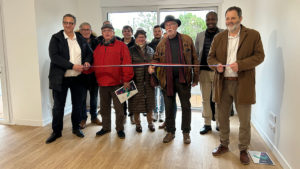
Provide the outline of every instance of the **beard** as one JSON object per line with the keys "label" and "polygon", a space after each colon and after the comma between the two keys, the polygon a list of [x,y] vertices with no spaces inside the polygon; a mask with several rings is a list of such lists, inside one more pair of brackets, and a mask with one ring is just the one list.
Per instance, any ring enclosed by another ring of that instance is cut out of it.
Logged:
{"label": "beard", "polygon": [[229,32],[233,32],[237,30],[240,26],[240,22],[239,21],[237,22],[231,26],[227,25],[226,25]]}

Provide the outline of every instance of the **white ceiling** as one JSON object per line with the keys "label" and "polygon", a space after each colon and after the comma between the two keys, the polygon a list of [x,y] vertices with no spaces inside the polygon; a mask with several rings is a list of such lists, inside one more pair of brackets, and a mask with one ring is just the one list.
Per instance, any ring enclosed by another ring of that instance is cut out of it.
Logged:
{"label": "white ceiling", "polygon": [[178,5],[186,5],[203,4],[201,3],[208,4],[215,4],[223,2],[223,0],[150,0],[152,1],[148,0],[100,0],[101,6],[102,7],[123,7],[142,6],[162,6],[173,5],[171,6]]}

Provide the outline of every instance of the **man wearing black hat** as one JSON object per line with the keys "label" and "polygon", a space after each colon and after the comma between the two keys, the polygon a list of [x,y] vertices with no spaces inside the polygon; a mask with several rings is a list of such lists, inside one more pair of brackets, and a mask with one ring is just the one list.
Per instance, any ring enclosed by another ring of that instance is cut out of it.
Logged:
{"label": "man wearing black hat", "polygon": [[98,84],[100,87],[100,107],[101,111],[102,121],[103,128],[95,134],[98,136],[101,136],[111,131],[111,101],[112,99],[116,115],[116,128],[118,136],[122,139],[125,138],[124,127],[124,115],[123,104],[121,104],[114,92],[116,90],[123,86],[128,89],[129,82],[133,77],[133,67],[98,67],[105,65],[110,65],[131,64],[131,59],[128,48],[124,43],[116,39],[114,35],[114,27],[110,24],[106,24],[101,27],[103,39],[94,51],[94,56],[93,69],[95,73]]}
{"label": "man wearing black hat", "polygon": [[[176,101],[176,92],[178,95],[181,103],[182,111],[182,123],[181,128],[183,132],[183,139],[185,144],[189,144],[191,141],[189,134],[191,127],[191,105],[190,101],[191,93],[191,86],[193,87],[197,85],[198,81],[199,69],[200,68],[191,66],[185,67],[160,67],[159,78],[163,91],[165,104],[166,114],[166,124],[167,134],[164,138],[162,142],[167,143],[171,141],[175,138],[175,130],[176,132],[175,123],[174,104]],[[162,28],[166,30],[168,38],[164,38],[157,46],[153,61],[154,63],[177,64],[181,64],[198,65],[199,63],[195,48],[192,39],[187,35],[178,33],[177,30],[181,23],[180,19],[175,19],[174,16],[169,15],[166,16],[164,21],[161,25]],[[148,68],[150,74],[154,72],[154,65]]]}

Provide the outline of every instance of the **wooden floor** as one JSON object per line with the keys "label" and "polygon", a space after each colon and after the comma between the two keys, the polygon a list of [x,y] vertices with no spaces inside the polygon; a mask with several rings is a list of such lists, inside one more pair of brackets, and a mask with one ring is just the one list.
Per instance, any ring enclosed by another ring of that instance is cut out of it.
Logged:
{"label": "wooden floor", "polygon": [[[51,132],[51,125],[44,127],[10,126],[0,125],[0,169],[7,169],[90,169],[94,168],[109,169],[219,169],[238,169],[242,168],[261,169],[275,169],[282,168],[253,127],[250,150],[267,151],[271,156],[276,165],[272,166],[260,165],[251,163],[247,166],[241,165],[239,161],[239,153],[237,145],[238,135],[238,121],[237,116],[231,117],[231,138],[230,151],[222,156],[217,158],[212,156],[211,152],[219,143],[219,139],[218,134],[214,129],[212,133],[205,135],[200,135],[199,131],[203,124],[203,120],[200,113],[193,113],[192,118],[191,145],[184,145],[180,128],[181,112],[177,113],[177,127],[176,136],[173,142],[166,144],[162,143],[162,139],[166,133],[162,130],[157,130],[153,133],[147,130],[146,118],[142,117],[143,133],[139,134],[135,132],[135,127],[130,124],[128,119],[125,127],[126,139],[122,140],[118,138],[115,130],[105,136],[99,137],[95,137],[95,133],[102,127],[90,125],[84,130],[85,138],[78,138],[71,133],[71,124],[69,116],[65,118],[64,123],[63,137],[48,145],[44,142]],[[155,123],[157,128],[159,123]]]}

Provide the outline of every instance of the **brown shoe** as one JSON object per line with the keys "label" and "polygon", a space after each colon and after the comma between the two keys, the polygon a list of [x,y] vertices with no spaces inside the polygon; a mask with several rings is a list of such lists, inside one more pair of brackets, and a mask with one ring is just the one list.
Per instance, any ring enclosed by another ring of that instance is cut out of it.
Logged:
{"label": "brown shoe", "polygon": [[82,120],[79,125],[80,127],[80,129],[84,129],[86,126],[86,120]]}
{"label": "brown shoe", "polygon": [[185,144],[190,144],[191,142],[190,136],[189,133],[183,133],[183,140]]}
{"label": "brown shoe", "polygon": [[163,138],[163,143],[167,143],[172,141],[175,137],[175,134],[168,132],[170,133],[166,133],[168,134]]}
{"label": "brown shoe", "polygon": [[227,146],[223,146],[221,143],[218,147],[213,150],[212,155],[214,156],[218,156],[223,154],[229,151],[228,147]]}
{"label": "brown shoe", "polygon": [[134,115],[131,115],[130,118],[131,124],[135,124]]}
{"label": "brown shoe", "polygon": [[102,125],[102,122],[96,117],[95,119],[91,120],[91,122],[97,125]]}
{"label": "brown shoe", "polygon": [[251,162],[250,161],[248,154],[246,150],[242,150],[241,152],[240,150],[240,162],[245,165],[247,165]]}
{"label": "brown shoe", "polygon": [[166,126],[165,121],[160,127],[159,125],[159,129],[164,129]]}
{"label": "brown shoe", "polygon": [[153,124],[149,124],[148,127],[151,132],[154,132],[155,130],[155,126]]}

